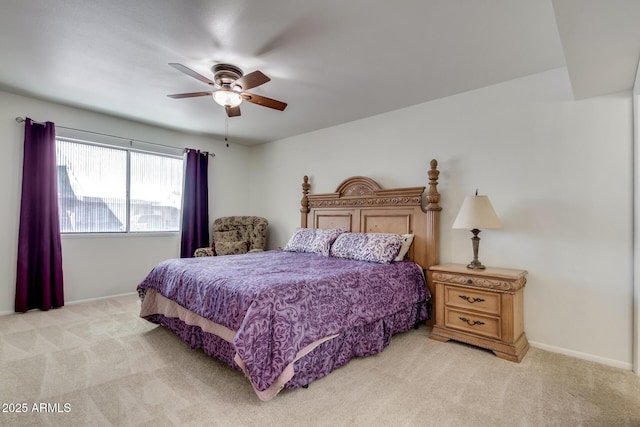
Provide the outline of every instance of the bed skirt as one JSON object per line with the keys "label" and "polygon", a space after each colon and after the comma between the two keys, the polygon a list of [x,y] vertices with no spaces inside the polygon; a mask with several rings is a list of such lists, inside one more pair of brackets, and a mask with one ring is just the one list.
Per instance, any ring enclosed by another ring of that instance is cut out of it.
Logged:
{"label": "bed skirt", "polygon": [[[369,324],[352,328],[332,337],[328,337],[308,352],[302,353],[292,366],[293,370],[290,377],[275,389],[262,392],[253,388],[262,400],[268,400],[274,397],[282,387],[291,389],[302,387],[344,365],[355,357],[363,357],[377,354],[390,344],[392,335],[409,330],[427,318],[426,302],[420,302],[384,318]],[[237,362],[235,349],[232,343],[213,333],[204,331],[199,325],[189,324],[177,317],[172,317],[161,314],[150,314],[143,317],[147,320],[163,326],[172,331],[193,349],[202,349],[205,353],[222,361],[233,368],[242,372],[242,368]]]}

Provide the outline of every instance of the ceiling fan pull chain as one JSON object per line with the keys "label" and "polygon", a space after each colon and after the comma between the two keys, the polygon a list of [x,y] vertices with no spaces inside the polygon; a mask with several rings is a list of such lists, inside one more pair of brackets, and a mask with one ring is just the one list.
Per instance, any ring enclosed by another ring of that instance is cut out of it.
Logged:
{"label": "ceiling fan pull chain", "polygon": [[228,117],[229,116],[225,117],[225,138],[224,138],[226,143],[226,147],[229,147],[228,140]]}

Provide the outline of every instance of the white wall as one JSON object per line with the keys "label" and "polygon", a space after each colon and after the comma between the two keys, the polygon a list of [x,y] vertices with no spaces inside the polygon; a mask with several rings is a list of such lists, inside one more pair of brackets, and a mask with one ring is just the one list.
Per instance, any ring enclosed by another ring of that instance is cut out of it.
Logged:
{"label": "white wall", "polygon": [[579,101],[573,100],[566,69],[559,69],[256,147],[251,154],[256,185],[253,195],[255,211],[271,220],[270,247],[283,246],[299,222],[302,175],[309,174],[313,192],[333,192],[342,180],[353,175],[368,175],[385,187],[426,185],[429,161],[435,157],[440,163],[440,191],[442,195],[441,262],[466,263],[472,259],[470,232],[450,229],[463,197],[476,191],[489,196],[503,223],[503,229],[482,232],[479,258],[485,265],[525,269],[529,272],[525,295],[525,330],[532,345],[630,369],[632,356],[632,93],[621,93]]}
{"label": "white wall", "polygon": [[[262,215],[270,220],[269,246],[283,246],[299,222],[302,175],[309,174],[313,192],[332,192],[346,176],[369,175],[385,187],[426,185],[429,159],[439,159],[442,214],[441,262],[468,262],[472,257],[468,231],[450,229],[463,197],[479,188],[481,194],[488,194],[505,227],[501,230],[488,230],[481,233],[480,260],[487,265],[528,269],[530,278],[525,289],[525,329],[532,345],[630,369],[632,357],[632,141],[632,94],[622,93],[574,102],[565,68],[559,69],[381,115],[256,147],[225,146],[222,142],[0,92],[0,130],[5,148],[0,163],[6,180],[0,188],[0,227],[7,243],[0,248],[0,312],[13,311],[22,160],[23,125],[15,122],[16,115],[54,121],[59,125],[182,147],[202,148],[217,153],[210,166],[210,217],[242,213]],[[139,281],[158,261],[178,254],[178,236],[68,237],[63,242],[66,301],[132,292]]]}
{"label": "white wall", "polygon": [[[193,134],[189,134],[141,124],[4,92],[0,92],[0,132],[2,136],[3,154],[0,158],[0,167],[6,180],[0,186],[0,228],[5,243],[0,248],[0,313],[13,311],[15,295],[15,283],[23,153],[24,125],[15,121],[15,116],[30,117],[37,121],[53,121],[57,125],[157,143],[181,148],[188,147],[215,152],[216,158],[210,158],[209,177],[210,198],[209,205],[210,218],[242,212],[250,213],[249,176],[245,172],[249,157],[248,147],[232,145],[228,149],[223,142]],[[63,236],[62,243],[66,302],[131,292],[154,265],[167,258],[179,256],[179,237],[177,233],[149,236],[132,235],[124,236]]]}

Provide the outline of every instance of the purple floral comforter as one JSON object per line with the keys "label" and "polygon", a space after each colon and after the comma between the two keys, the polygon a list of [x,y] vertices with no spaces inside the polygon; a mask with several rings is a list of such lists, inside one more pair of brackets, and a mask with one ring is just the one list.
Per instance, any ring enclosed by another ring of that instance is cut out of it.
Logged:
{"label": "purple floral comforter", "polygon": [[148,289],[153,289],[165,297],[196,314],[236,332],[234,342],[236,354],[246,366],[245,370],[256,390],[265,390],[271,386],[286,367],[290,365],[300,350],[321,339],[383,318],[427,299],[428,293],[420,267],[409,261],[381,264],[320,256],[315,254],[286,252],[280,250],[230,256],[170,259],[157,265],[137,287],[141,295]]}

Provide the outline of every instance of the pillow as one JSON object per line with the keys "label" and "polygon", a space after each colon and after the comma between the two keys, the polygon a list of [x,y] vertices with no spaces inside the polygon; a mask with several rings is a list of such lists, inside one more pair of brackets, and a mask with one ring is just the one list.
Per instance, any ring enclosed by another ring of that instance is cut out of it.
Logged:
{"label": "pillow", "polygon": [[286,245],[283,250],[285,251],[298,252],[309,252],[315,238],[315,229],[303,228],[297,228],[292,236]]}
{"label": "pillow", "polygon": [[409,250],[414,238],[414,234],[404,234],[402,235],[403,239],[403,242],[400,251],[394,260],[395,261],[400,261],[404,260],[405,257]]}
{"label": "pillow", "polygon": [[331,246],[339,235],[344,233],[347,230],[340,228],[336,229],[317,229],[316,234],[312,248],[312,252],[320,254],[327,257],[330,256],[330,250]]}
{"label": "pillow", "polygon": [[381,263],[389,263],[397,257],[400,251],[404,237],[398,234],[374,233],[343,233],[338,236],[331,247],[330,255],[334,257]]}
{"label": "pillow", "polygon": [[215,251],[216,255],[227,255],[244,254],[248,252],[249,242],[247,241],[241,241],[237,242],[217,242],[215,246]]}
{"label": "pillow", "polygon": [[341,228],[334,229],[297,228],[293,235],[283,250],[293,252],[303,252],[319,254],[325,256],[329,256],[330,249],[331,245],[342,232],[343,234],[345,230]]}

